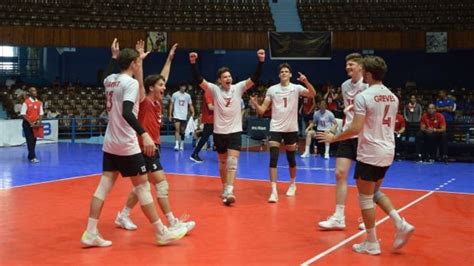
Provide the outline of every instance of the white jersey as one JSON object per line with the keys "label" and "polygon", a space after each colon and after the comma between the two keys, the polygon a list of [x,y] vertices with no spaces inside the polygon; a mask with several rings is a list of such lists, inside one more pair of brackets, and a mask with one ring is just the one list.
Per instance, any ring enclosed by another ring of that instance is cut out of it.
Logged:
{"label": "white jersey", "polygon": [[112,74],[105,79],[104,83],[106,95],[108,116],[109,120],[104,138],[103,151],[114,155],[125,156],[141,153],[136,132],[123,117],[123,101],[130,101],[134,103],[133,110],[133,114],[137,117],[139,109],[139,88],[138,81],[125,74]]}
{"label": "white jersey", "polygon": [[363,130],[359,133],[357,153],[357,160],[364,163],[376,166],[383,167],[391,165],[393,161],[395,145],[394,134],[395,125],[399,102],[398,98],[387,88],[381,84],[371,85],[367,90],[362,92],[355,97],[355,113],[361,115],[365,115],[365,120]]}
{"label": "white jersey", "polygon": [[335,117],[333,113],[330,111],[326,109],[324,113],[323,113],[319,110],[315,112],[313,116],[313,120],[317,126],[317,130],[320,131],[325,131],[330,130],[333,125],[335,121]]}
{"label": "white jersey", "polygon": [[245,80],[233,85],[231,85],[228,91],[223,90],[222,88],[212,83],[208,83],[208,89],[212,92],[214,100],[214,133],[221,134],[227,134],[234,133],[242,131],[242,125],[241,104],[242,96],[246,89],[245,88],[246,81]]}
{"label": "white jersey", "polygon": [[[352,83],[351,79],[346,80],[341,86],[341,91],[343,98],[344,102],[344,106],[347,107],[354,104],[354,100],[356,95],[368,88],[368,85],[365,83],[363,83],[363,78],[362,78],[356,83]],[[346,130],[352,122],[354,115],[354,109],[352,109],[352,110],[345,113],[345,122],[343,130]]]}
{"label": "white jersey", "polygon": [[189,103],[190,104],[192,104],[191,96],[187,93],[182,93],[178,91],[172,94],[171,101],[173,105],[173,118],[181,120],[187,120],[188,110]]}
{"label": "white jersey", "polygon": [[304,87],[297,84],[289,83],[288,87],[283,87],[280,83],[272,86],[267,90],[265,100],[270,100],[272,104],[272,109],[271,107],[272,114],[270,124],[270,131],[275,132],[298,132],[297,116],[298,118],[298,102],[300,94],[308,90]]}

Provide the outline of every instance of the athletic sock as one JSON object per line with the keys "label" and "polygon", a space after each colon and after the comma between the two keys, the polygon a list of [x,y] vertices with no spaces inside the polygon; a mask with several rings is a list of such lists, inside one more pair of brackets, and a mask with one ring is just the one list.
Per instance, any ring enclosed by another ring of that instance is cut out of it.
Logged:
{"label": "athletic sock", "polygon": [[396,210],[395,209],[389,212],[389,214],[390,218],[393,219],[395,227],[398,228],[400,228],[402,226],[403,222],[400,216]]}
{"label": "athletic sock", "polygon": [[175,217],[171,211],[165,214],[165,215],[170,225],[174,224],[176,218]]}
{"label": "athletic sock", "polygon": [[98,219],[90,218],[90,217],[88,218],[87,229],[86,229],[89,233],[93,234],[97,234],[97,231]]}

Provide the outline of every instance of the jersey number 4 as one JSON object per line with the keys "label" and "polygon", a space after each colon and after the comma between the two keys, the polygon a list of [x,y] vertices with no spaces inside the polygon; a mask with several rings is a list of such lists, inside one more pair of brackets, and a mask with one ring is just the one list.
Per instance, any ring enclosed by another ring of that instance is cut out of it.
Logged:
{"label": "jersey number 4", "polygon": [[390,106],[388,105],[386,105],[384,110],[384,114],[382,122],[383,126],[384,125],[390,126],[391,124],[391,117],[387,117],[387,115],[389,111]]}

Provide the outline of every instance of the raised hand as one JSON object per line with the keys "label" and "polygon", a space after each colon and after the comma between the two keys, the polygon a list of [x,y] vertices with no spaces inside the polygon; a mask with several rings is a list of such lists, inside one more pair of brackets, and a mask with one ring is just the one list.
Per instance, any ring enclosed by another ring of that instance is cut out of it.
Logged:
{"label": "raised hand", "polygon": [[196,52],[193,52],[189,53],[189,59],[191,64],[195,64],[198,58],[198,54]]}
{"label": "raised hand", "polygon": [[146,57],[150,52],[145,52],[145,42],[142,40],[137,41],[137,42],[135,47],[138,53],[141,60],[144,60]]}
{"label": "raised hand", "polygon": [[300,72],[298,72],[299,76],[299,77],[296,79],[302,83],[304,83],[308,82],[308,80],[306,76]]}
{"label": "raised hand", "polygon": [[117,59],[119,55],[120,52],[119,43],[117,39],[118,38],[114,38],[114,39],[111,46],[112,57],[113,59]]}
{"label": "raised hand", "polygon": [[257,56],[259,61],[262,62],[266,61],[265,60],[265,50],[261,49],[260,48],[257,52]]}
{"label": "raised hand", "polygon": [[176,42],[172,47],[169,52],[168,57],[169,60],[173,60],[176,52],[176,50],[178,46],[178,45]]}

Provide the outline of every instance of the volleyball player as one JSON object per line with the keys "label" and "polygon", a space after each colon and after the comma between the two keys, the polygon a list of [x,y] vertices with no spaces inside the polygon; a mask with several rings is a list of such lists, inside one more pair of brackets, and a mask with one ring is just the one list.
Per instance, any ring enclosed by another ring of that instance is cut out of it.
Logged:
{"label": "volleyball player", "polygon": [[[352,161],[356,159],[357,153],[357,135],[354,135],[346,140],[340,142],[336,154],[336,168],[335,172],[336,180],[336,206],[334,214],[330,216],[327,220],[319,222],[319,226],[323,229],[328,230],[337,230],[346,229],[344,212],[347,195],[347,176],[352,164]],[[345,108],[345,119],[344,130],[348,128],[352,122],[354,116],[353,105],[355,96],[366,89],[368,85],[363,82],[362,71],[362,61],[363,57],[357,53],[353,53],[346,56],[346,71],[350,79],[346,80],[341,86],[341,92],[343,97]]]}
{"label": "volleyball player", "polygon": [[311,99],[315,97],[316,93],[315,89],[308,80],[306,76],[300,73],[298,80],[306,86],[306,88],[301,85],[291,83],[290,80],[292,76],[292,70],[289,64],[284,63],[279,66],[279,73],[280,83],[272,86],[268,89],[263,104],[259,105],[255,96],[250,98],[252,103],[255,107],[258,114],[262,115],[271,104],[272,113],[270,123],[269,141],[270,147],[270,159],[269,172],[271,184],[271,193],[268,202],[273,203],[278,202],[277,181],[277,167],[280,148],[280,143],[284,142],[289,167],[290,183],[286,196],[294,196],[296,191],[296,186],[295,182],[296,176],[296,163],[295,156],[296,144],[298,140],[298,126],[297,122],[298,110],[298,101],[300,95]]}
{"label": "volleyball player", "polygon": [[[123,49],[119,54],[117,60],[121,70],[121,74],[111,74],[104,80],[104,84],[106,92],[109,120],[103,144],[103,173],[99,184],[92,198],[87,226],[81,238],[81,243],[85,246],[90,247],[94,246],[103,247],[112,246],[112,241],[103,239],[97,228],[100,215],[107,195],[114,185],[119,173],[125,178],[129,178],[133,185],[133,190],[137,196],[143,211],[148,219],[154,225],[157,244],[166,244],[182,237],[186,234],[186,230],[183,226],[176,230],[169,230],[161,221],[154,207],[146,172],[146,165],[139,146],[137,135],[143,140],[144,153],[148,156],[154,156],[156,147],[151,137],[142,127],[137,119],[138,108],[140,99],[139,82],[131,77],[142,77],[142,55],[131,49]],[[143,48],[143,40],[136,44]]]}
{"label": "volleyball player", "polygon": [[174,151],[184,150],[185,128],[187,123],[188,115],[188,106],[192,117],[194,117],[194,108],[192,104],[191,96],[186,92],[186,84],[181,84],[178,91],[172,94],[169,110],[170,118],[172,118],[174,123],[175,129],[175,144]]}
{"label": "volleyball player", "polygon": [[[151,75],[146,78],[144,82],[144,87],[146,92],[146,96],[139,106],[138,120],[145,130],[151,137],[157,148],[154,156],[150,156],[143,154],[147,170],[148,180],[155,186],[156,190],[157,200],[161,210],[165,215],[170,225],[169,229],[174,230],[180,227],[184,226],[189,233],[195,226],[195,222],[181,220],[175,217],[172,211],[168,198],[169,185],[166,179],[164,171],[160,161],[160,130],[162,118],[162,100],[166,87],[166,82],[168,78],[172,61],[178,44],[174,44],[170,51],[163,69],[159,75]],[[127,230],[136,230],[137,226],[133,222],[130,217],[130,212],[138,201],[137,195],[132,190],[122,211],[118,213],[115,222],[116,225]],[[139,141],[140,146],[143,152],[143,142]]]}
{"label": "volleyball player", "polygon": [[214,142],[218,153],[219,167],[219,173],[223,186],[222,200],[224,204],[229,205],[235,202],[234,185],[241,147],[242,118],[241,111],[241,100],[243,94],[257,83],[262,72],[263,66],[265,59],[265,51],[261,49],[257,51],[258,61],[255,73],[248,79],[240,82],[236,84],[232,84],[232,76],[229,68],[225,67],[220,68],[217,73],[218,85],[206,81],[199,73],[196,62],[198,57],[197,53],[193,52],[189,54],[189,58],[192,68],[193,77],[197,83],[203,90],[212,92],[214,100]]}
{"label": "volleyball player", "polygon": [[345,140],[356,134],[359,136],[357,151],[357,161],[354,176],[359,194],[359,203],[368,238],[361,243],[353,245],[353,251],[360,253],[366,253],[372,255],[377,255],[381,253],[380,244],[376,236],[375,221],[375,203],[381,206],[384,211],[388,213],[394,222],[396,231],[393,249],[397,250],[404,246],[412,234],[415,228],[399,216],[398,212],[394,209],[387,195],[379,190],[387,171],[393,162],[395,150],[394,130],[399,100],[382,82],[388,67],[382,58],[375,56],[368,56],[362,60],[363,70],[363,78],[369,87],[355,97],[354,107],[355,113],[351,125],[341,133],[336,135],[324,132],[317,133],[317,138],[324,142],[333,142]]}

